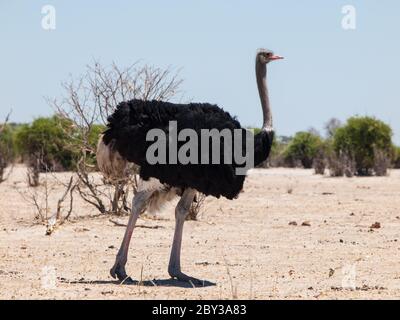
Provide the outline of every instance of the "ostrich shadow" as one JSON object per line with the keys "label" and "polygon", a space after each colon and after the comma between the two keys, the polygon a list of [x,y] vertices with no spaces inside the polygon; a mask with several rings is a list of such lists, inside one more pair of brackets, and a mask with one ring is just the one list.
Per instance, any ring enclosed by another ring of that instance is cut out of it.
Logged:
{"label": "ostrich shadow", "polygon": [[190,288],[204,288],[214,286],[216,286],[216,283],[205,280],[199,280],[199,283],[195,283],[177,280],[172,278],[164,279],[157,279],[140,281],[138,280],[134,280],[129,277],[125,281],[113,280],[87,280],[83,279],[77,280],[69,280],[62,278],[59,281],[66,284],[79,284],[100,285],[109,284],[129,286],[137,286],[139,285],[145,287],[167,287]]}

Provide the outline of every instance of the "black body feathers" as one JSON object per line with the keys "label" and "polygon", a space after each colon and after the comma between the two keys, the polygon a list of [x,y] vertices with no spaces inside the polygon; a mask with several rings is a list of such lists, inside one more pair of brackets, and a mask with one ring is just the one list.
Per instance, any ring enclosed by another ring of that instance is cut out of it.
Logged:
{"label": "black body feathers", "polygon": [[[112,148],[119,152],[122,157],[140,166],[140,175],[142,179],[147,180],[152,177],[159,179],[162,183],[181,188],[193,188],[200,192],[217,197],[223,196],[229,199],[235,198],[243,187],[245,176],[236,174],[236,168],[243,166],[236,163],[232,156],[232,164],[224,164],[224,147],[222,142],[220,152],[221,164],[179,164],[170,164],[168,156],[169,152],[167,148],[167,164],[149,164],[146,159],[146,151],[153,141],[146,141],[147,132],[152,129],[161,129],[166,135],[168,142],[170,121],[176,121],[178,134],[182,129],[188,128],[195,130],[199,138],[199,158],[200,156],[200,129],[207,129],[227,130],[242,129],[239,122],[228,113],[214,105],[197,103],[179,104],[157,101],[134,100],[120,103],[116,110],[108,119],[108,128],[104,134],[103,140],[106,145],[112,144]],[[263,131],[254,137],[254,160],[256,166],[268,158],[274,133]],[[178,150],[185,142],[178,142]],[[243,142],[245,142],[245,135],[243,131]]]}

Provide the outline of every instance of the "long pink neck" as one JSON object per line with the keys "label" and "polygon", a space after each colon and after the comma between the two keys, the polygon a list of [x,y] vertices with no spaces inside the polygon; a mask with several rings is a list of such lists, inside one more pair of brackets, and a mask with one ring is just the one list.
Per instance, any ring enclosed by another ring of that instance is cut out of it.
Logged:
{"label": "long pink neck", "polygon": [[256,58],[256,63],[255,67],[257,83],[263,114],[263,125],[262,129],[268,131],[272,131],[273,129],[272,115],[270,107],[269,95],[268,90],[266,78],[267,72],[266,64],[259,62],[259,59]]}

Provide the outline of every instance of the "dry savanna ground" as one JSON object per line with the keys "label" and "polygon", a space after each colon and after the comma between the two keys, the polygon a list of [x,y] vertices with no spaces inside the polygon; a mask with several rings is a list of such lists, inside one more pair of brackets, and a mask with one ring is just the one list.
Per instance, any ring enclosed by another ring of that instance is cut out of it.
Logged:
{"label": "dry savanna ground", "polygon": [[[321,299],[400,298],[400,211],[400,171],[391,171],[389,178],[335,178],[316,176],[309,170],[283,169],[253,170],[247,178],[243,194],[235,201],[209,198],[198,221],[187,222],[185,226],[182,257],[183,271],[216,284],[197,288],[168,278],[167,267],[174,226],[173,203],[156,217],[141,217],[134,232],[127,267],[128,273],[139,282],[133,285],[121,285],[110,278],[109,273],[125,229],[109,221],[109,217],[98,215],[94,209],[77,199],[71,221],[63,225],[50,236],[45,236],[45,227],[34,222],[34,210],[19,194],[27,191],[24,167],[17,167],[8,181],[0,184],[0,299],[155,299]],[[68,179],[68,173],[58,174],[58,179]],[[59,195],[51,194],[54,199]],[[121,221],[126,222],[126,216]]]}

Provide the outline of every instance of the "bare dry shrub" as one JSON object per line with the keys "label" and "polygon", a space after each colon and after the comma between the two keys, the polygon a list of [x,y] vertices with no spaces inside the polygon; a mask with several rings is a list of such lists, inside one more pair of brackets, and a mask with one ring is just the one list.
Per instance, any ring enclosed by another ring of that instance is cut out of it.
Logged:
{"label": "bare dry shrub", "polygon": [[42,154],[41,152],[37,152],[30,155],[27,164],[27,178],[28,186],[33,187],[38,187],[40,184],[40,175],[42,163]]}
{"label": "bare dry shrub", "polygon": [[261,168],[276,167],[297,168],[301,168],[302,166],[301,161],[292,159],[293,158],[288,157],[283,153],[285,152],[282,152],[278,154],[272,154],[266,161],[262,163]]}
{"label": "bare dry shrub", "polygon": [[376,176],[387,176],[388,174],[388,170],[391,164],[391,159],[388,154],[388,153],[376,148],[374,150],[374,169],[373,167]]}
{"label": "bare dry shrub", "polygon": [[329,157],[329,166],[330,176],[333,177],[343,177],[344,175],[344,167],[342,162],[339,157],[335,156],[337,155],[331,155],[333,156]]}
{"label": "bare dry shrub", "polygon": [[[52,182],[48,177],[49,173],[46,173],[41,184],[35,187],[29,186],[28,189],[23,191],[16,189],[23,199],[33,207],[35,211],[35,215],[34,218],[37,222],[46,226],[46,235],[51,235],[55,229],[65,223],[69,219],[73,209],[73,200],[74,202],[73,194],[77,185],[73,176],[71,176],[68,183],[64,183],[54,178]],[[63,192],[56,202],[52,203],[50,199],[52,195],[61,185],[63,188]],[[68,200],[68,204],[67,209],[65,209],[63,203]]]}
{"label": "bare dry shrub", "polygon": [[197,193],[195,198],[191,205],[190,210],[189,208],[189,213],[186,220],[197,220],[198,216],[199,216],[204,205],[204,202],[206,198],[206,194],[205,196],[204,194],[199,192],[200,193]]}
{"label": "bare dry shrub", "polygon": [[[328,160],[329,162],[330,175],[334,177],[339,177],[344,175],[347,177],[353,177],[357,173],[357,169],[356,162],[352,156],[347,154],[343,152],[340,152],[339,155],[335,153],[329,156]],[[390,167],[391,163],[391,159],[387,152],[378,149],[374,149],[374,164],[373,169],[376,176],[386,176]]]}
{"label": "bare dry shrub", "polygon": [[108,68],[95,61],[92,65],[88,65],[85,73],[76,80],[71,79],[63,83],[64,95],[61,99],[48,100],[49,104],[57,111],[60,116],[70,121],[76,133],[70,146],[79,156],[75,172],[78,178],[77,190],[82,198],[102,213],[108,213],[121,215],[128,211],[127,198],[130,188],[135,194],[137,186],[137,167],[132,166],[124,179],[106,179],[99,181],[92,173],[97,170],[94,159],[96,154],[97,141],[100,133],[94,134],[99,125],[106,125],[108,116],[112,113],[120,102],[134,99],[167,101],[176,95],[182,80],[178,78],[178,72],[174,72],[170,69],[161,69],[146,65],[135,64],[125,68],[120,68],[114,63]]}
{"label": "bare dry shrub", "polygon": [[313,167],[315,171],[315,174],[322,175],[326,174],[325,173],[325,170],[327,166],[327,162],[324,151],[323,150],[319,150],[316,155],[313,162]]}
{"label": "bare dry shrub", "polygon": [[332,139],[334,136],[338,128],[339,128],[342,126],[342,122],[338,119],[336,118],[332,118],[326,122],[324,127],[325,129],[326,135],[328,139]]}
{"label": "bare dry shrub", "polygon": [[346,154],[342,152],[338,153],[340,154],[334,153],[332,153],[328,158],[328,162],[330,174],[333,177],[341,177],[345,175],[347,177],[353,177],[356,171],[356,164],[352,156]]}

